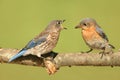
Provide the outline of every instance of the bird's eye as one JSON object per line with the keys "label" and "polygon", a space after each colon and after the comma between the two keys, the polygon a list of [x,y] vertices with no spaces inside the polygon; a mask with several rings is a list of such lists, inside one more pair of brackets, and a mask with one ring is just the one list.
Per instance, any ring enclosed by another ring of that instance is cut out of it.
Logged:
{"label": "bird's eye", "polygon": [[58,20],[57,24],[61,24],[60,20],[59,22]]}
{"label": "bird's eye", "polygon": [[85,26],[87,26],[87,24],[85,23],[82,24]]}

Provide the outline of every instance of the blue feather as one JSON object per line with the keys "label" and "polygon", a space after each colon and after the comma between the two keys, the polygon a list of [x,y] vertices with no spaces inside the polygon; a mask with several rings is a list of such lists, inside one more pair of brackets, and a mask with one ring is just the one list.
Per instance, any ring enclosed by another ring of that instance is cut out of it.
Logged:
{"label": "blue feather", "polygon": [[109,41],[106,35],[103,31],[98,25],[96,28],[97,33],[104,39],[108,41]]}
{"label": "blue feather", "polygon": [[27,50],[26,49],[22,49],[19,53],[15,55],[11,58],[10,59],[8,62],[10,62],[16,59],[24,54]]}
{"label": "blue feather", "polygon": [[41,44],[42,43],[46,41],[46,37],[49,35],[44,35],[39,38],[37,39],[34,39],[28,42],[28,43],[22,50],[17,53],[19,54],[17,54],[11,58],[8,62],[10,62],[16,59],[24,54],[27,50],[32,48],[36,46]]}
{"label": "blue feather", "polygon": [[23,48],[25,49],[29,49],[36,46],[38,44],[33,40],[29,41],[29,43]]}
{"label": "blue feather", "polygon": [[46,37],[49,35],[45,35],[43,36],[39,37],[41,38],[35,39],[34,39],[30,41],[29,42],[24,48],[25,49],[29,49],[41,44],[42,43],[46,41]]}

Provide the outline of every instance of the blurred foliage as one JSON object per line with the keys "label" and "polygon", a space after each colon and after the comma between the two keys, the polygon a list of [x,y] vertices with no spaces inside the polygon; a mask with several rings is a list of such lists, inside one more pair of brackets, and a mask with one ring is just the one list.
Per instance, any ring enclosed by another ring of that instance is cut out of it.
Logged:
{"label": "blurred foliage", "polygon": [[[57,46],[54,50],[54,51],[59,52],[73,52],[84,51],[88,49],[88,48],[85,44],[81,36],[81,31],[79,30],[74,29],[74,25],[75,26],[79,23],[82,18],[89,17],[96,19],[107,35],[109,39],[111,44],[112,44],[116,47],[116,51],[119,49],[120,37],[115,35],[119,35],[120,31],[119,24],[120,26],[120,4],[119,6],[120,1],[118,0],[89,0],[37,0],[0,0],[0,45],[1,47],[12,48],[20,48],[24,47],[24,45],[36,35],[40,33],[47,25],[51,20],[58,19],[66,19],[66,21],[63,25],[63,26],[68,28],[68,30],[61,31],[61,35]],[[102,67],[104,68],[98,67],[74,67],[70,68],[66,67],[62,68],[59,72],[52,76],[48,76],[44,69],[40,68],[33,67],[29,67],[18,65],[13,65],[3,64],[1,65],[0,66],[0,80],[24,80],[29,79],[34,80],[32,79],[38,80],[42,79],[47,80],[59,80],[66,79],[73,80],[77,79],[86,80],[113,80],[113,79],[118,80],[120,79],[120,75],[119,77],[120,72],[119,67],[112,68],[108,67]]]}

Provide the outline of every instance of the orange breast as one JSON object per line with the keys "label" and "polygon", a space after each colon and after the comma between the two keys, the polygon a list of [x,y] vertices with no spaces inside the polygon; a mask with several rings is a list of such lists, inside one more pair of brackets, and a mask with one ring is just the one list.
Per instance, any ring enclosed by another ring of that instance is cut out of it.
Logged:
{"label": "orange breast", "polygon": [[95,27],[89,27],[91,28],[83,29],[82,31],[82,35],[84,40],[86,41],[90,41],[96,39],[102,39],[98,33],[96,32]]}

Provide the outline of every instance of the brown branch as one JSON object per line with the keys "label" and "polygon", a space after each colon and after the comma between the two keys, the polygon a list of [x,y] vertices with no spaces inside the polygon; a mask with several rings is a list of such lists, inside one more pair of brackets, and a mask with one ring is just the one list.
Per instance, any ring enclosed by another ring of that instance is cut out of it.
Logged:
{"label": "brown branch", "polygon": [[[62,66],[120,66],[120,52],[118,52],[108,55],[103,56],[102,60],[101,58],[101,54],[95,53],[97,54],[85,53],[84,54],[77,52],[79,53],[60,53],[54,58],[55,64],[56,62],[57,68],[58,68]],[[10,63],[19,64],[25,65],[36,66],[42,66],[42,67],[44,66],[43,61],[43,60],[37,57],[32,55],[27,55],[29,56],[23,56],[17,59]],[[8,63],[8,60],[20,50],[15,49],[11,49],[1,48],[0,51],[0,62]]]}

